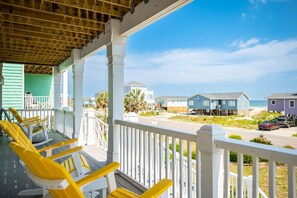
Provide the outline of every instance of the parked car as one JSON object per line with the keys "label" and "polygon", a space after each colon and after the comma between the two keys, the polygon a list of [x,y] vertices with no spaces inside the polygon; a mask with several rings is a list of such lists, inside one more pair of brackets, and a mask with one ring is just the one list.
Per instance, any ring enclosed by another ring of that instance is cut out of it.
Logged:
{"label": "parked car", "polygon": [[291,127],[296,126],[296,123],[292,118],[284,116],[279,116],[281,117],[277,117],[277,121],[279,122],[280,127],[287,127],[287,128]]}
{"label": "parked car", "polygon": [[194,110],[191,110],[189,113],[189,115],[196,115],[198,113]]}
{"label": "parked car", "polygon": [[163,108],[156,108],[155,110],[158,112],[167,111]]}
{"label": "parked car", "polygon": [[277,122],[279,121],[273,120],[269,121],[265,121],[259,124],[258,126],[259,130],[270,130],[270,131],[274,129],[279,129],[280,127],[279,123]]}

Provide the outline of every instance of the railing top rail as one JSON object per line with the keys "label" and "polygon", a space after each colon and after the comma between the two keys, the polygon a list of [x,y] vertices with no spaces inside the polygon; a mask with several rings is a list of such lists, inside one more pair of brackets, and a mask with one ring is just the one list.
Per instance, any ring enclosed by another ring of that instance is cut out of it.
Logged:
{"label": "railing top rail", "polygon": [[108,125],[100,119],[98,117],[94,116],[94,119],[99,122],[103,125],[107,127],[108,127]]}
{"label": "railing top rail", "polygon": [[145,131],[147,131],[163,135],[170,136],[176,138],[187,140],[192,142],[196,142],[197,137],[195,133],[188,132],[184,131],[181,131],[173,130],[165,128],[157,127],[149,125],[136,123],[120,120],[115,120],[115,124],[123,125],[124,126],[134,128]]}
{"label": "railing top rail", "polygon": [[18,111],[51,111],[55,110],[52,108],[48,108],[50,109],[15,109]]}
{"label": "railing top rail", "polygon": [[274,146],[244,141],[227,138],[220,138],[215,140],[215,143],[218,148],[220,148],[241,153],[263,158],[270,160],[286,163],[295,166],[297,166],[297,150],[288,149]]}

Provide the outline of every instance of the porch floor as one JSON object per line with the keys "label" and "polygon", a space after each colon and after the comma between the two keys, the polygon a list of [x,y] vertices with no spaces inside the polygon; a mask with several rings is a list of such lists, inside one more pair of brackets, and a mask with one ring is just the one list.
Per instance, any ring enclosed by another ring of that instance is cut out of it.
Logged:
{"label": "porch floor", "polygon": [[[10,141],[5,134],[2,136],[0,136],[0,198],[16,197],[20,197],[17,193],[22,190],[30,189],[34,188],[38,188],[27,176],[22,165],[19,163],[19,159],[9,147],[8,145]],[[106,163],[106,152],[95,146],[84,146],[84,149],[80,153],[84,155],[87,159],[93,171],[102,168]],[[143,192],[120,175],[116,173],[116,181],[118,187],[123,187],[132,191],[139,194]],[[48,145],[56,143],[67,140],[58,133],[50,132],[49,135],[54,140],[47,144]],[[66,146],[65,148],[57,149],[52,153],[56,153],[67,148]],[[34,196],[37,197],[43,197],[41,196]],[[65,159],[59,159],[63,161]]]}

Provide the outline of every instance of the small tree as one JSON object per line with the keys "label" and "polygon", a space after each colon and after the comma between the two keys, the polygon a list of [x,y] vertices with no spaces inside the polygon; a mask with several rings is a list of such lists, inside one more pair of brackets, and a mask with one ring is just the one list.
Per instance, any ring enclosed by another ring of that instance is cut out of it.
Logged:
{"label": "small tree", "polygon": [[126,111],[129,112],[137,112],[146,109],[146,105],[147,105],[144,99],[145,99],[144,93],[140,90],[138,89],[134,89],[127,95],[126,96],[124,100],[124,106]]}
{"label": "small tree", "polygon": [[106,114],[107,114],[108,104],[108,91],[104,91],[103,93],[102,91],[96,99],[96,108],[99,109],[103,109],[105,113]]}

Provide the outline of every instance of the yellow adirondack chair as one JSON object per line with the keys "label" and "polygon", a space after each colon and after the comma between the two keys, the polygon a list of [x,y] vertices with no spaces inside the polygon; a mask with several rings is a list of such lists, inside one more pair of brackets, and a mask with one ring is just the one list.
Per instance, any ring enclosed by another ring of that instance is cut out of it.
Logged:
{"label": "yellow adirondack chair", "polygon": [[33,146],[39,146],[47,143],[53,140],[50,137],[49,139],[48,132],[46,125],[46,120],[41,120],[39,116],[29,118],[25,118],[21,117],[17,110],[11,107],[10,106],[9,110],[15,118],[29,138],[32,143],[34,139],[34,137],[43,136],[44,136],[44,140],[33,144],[35,145]]}
{"label": "yellow adirondack chair", "polygon": [[81,179],[75,182],[65,168],[59,164],[55,162],[50,159],[45,158],[31,151],[30,151],[16,143],[12,142],[10,146],[17,155],[22,159],[26,166],[26,172],[33,182],[42,187],[48,189],[50,196],[60,198],[77,197],[75,198],[86,197],[90,194],[84,193],[79,188],[83,186],[92,181],[105,176],[108,182],[108,186],[110,194],[108,197],[113,198],[131,198],[129,197],[155,198],[159,197],[166,192],[168,188],[172,185],[172,181],[165,179],[162,180],[150,189],[141,195],[138,195],[123,188],[116,188],[114,172],[121,164],[114,162],[104,167]]}
{"label": "yellow adirondack chair", "polygon": [[[28,150],[41,156],[40,152],[46,152],[46,157],[50,159],[55,160],[59,159],[63,157],[71,155],[72,156],[60,164],[65,167],[66,170],[70,173],[72,177],[76,178],[80,178],[89,172],[91,169],[86,159],[81,155],[77,152],[83,148],[80,146],[75,148],[75,143],[78,142],[76,138],[70,140],[45,147],[37,150],[28,138],[23,132],[17,124],[6,121],[0,121],[0,126],[6,134],[8,134],[13,140],[13,141],[17,143]],[[21,191],[18,196],[34,195],[38,195],[43,193],[42,189],[31,189],[29,190]],[[71,148],[67,150],[53,155],[52,156],[52,151],[63,146],[68,146]],[[100,183],[101,189],[106,188],[106,181],[97,181],[97,183]],[[88,188],[94,189],[98,189],[99,186],[89,186]]]}

